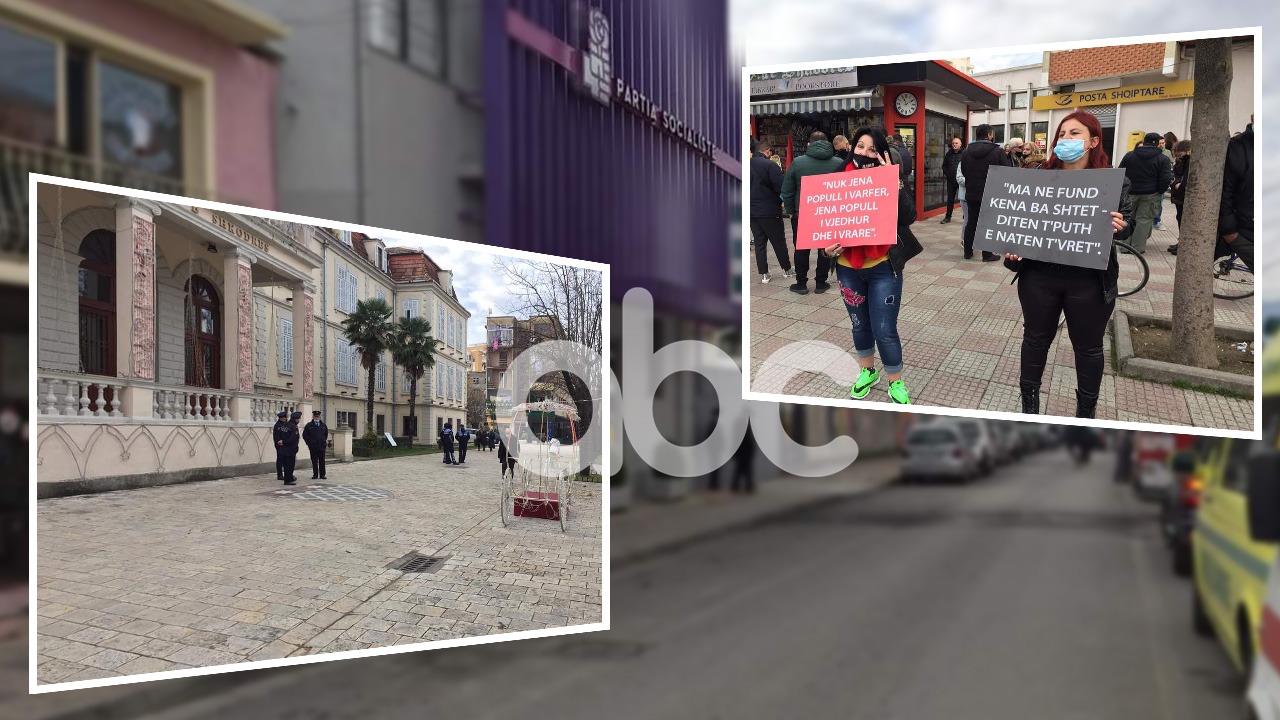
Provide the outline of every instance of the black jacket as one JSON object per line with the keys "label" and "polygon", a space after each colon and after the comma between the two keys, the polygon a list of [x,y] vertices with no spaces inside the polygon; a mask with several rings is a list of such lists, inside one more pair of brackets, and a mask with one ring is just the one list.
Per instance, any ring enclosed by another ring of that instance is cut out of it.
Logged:
{"label": "black jacket", "polygon": [[809,143],[803,156],[794,159],[784,176],[781,193],[784,206],[789,214],[796,214],[801,186],[801,178],[805,176],[838,172],[842,170],[845,165],[844,161],[835,156],[834,149],[829,141],[822,140]]}
{"label": "black jacket", "polygon": [[313,420],[306,425],[302,432],[302,440],[311,448],[322,447],[326,445],[328,429],[322,420]]}
{"label": "black jacket", "polygon": [[280,426],[278,439],[283,441],[282,450],[296,452],[298,450],[300,437],[298,428],[296,423],[292,422],[287,422]]}
{"label": "black jacket", "polygon": [[956,171],[960,164],[964,148],[959,151],[949,149],[944,156],[942,170],[944,178],[949,185],[953,185],[957,184]]}
{"label": "black jacket", "polygon": [[454,434],[451,426],[444,426],[439,433],[439,440],[442,447],[446,450],[452,451],[454,444]]}
{"label": "black jacket", "polygon": [[508,458],[514,459],[518,457],[519,449],[519,443],[514,434],[510,440],[510,447],[506,439],[498,437],[498,456],[499,462],[505,464]]}
{"label": "black jacket", "polygon": [[783,171],[779,166],[762,153],[753,153],[750,162],[751,186],[751,217],[780,217],[782,213],[781,208],[781,192],[783,180]]}
{"label": "black jacket", "polygon": [[1173,167],[1173,186],[1171,186],[1171,200],[1177,205],[1182,205],[1185,199],[1188,181],[1190,162],[1190,155],[1184,154],[1175,161]]}
{"label": "black jacket", "polygon": [[463,447],[467,445],[471,437],[470,431],[463,427],[456,433],[456,438],[460,446]]}
{"label": "black jacket", "polygon": [[965,179],[966,200],[970,202],[981,199],[985,191],[985,186],[989,169],[993,166],[1003,166],[1008,163],[1001,147],[992,142],[984,140],[978,140],[969,144],[961,153],[960,166]]}
{"label": "black jacket", "polygon": [[1125,155],[1118,167],[1125,169],[1132,188],[1131,192],[1136,195],[1164,194],[1172,183],[1172,166],[1169,160],[1156,145],[1143,145]]}
{"label": "black jacket", "polygon": [[1218,226],[1219,237],[1238,232],[1249,238],[1254,238],[1254,205],[1253,196],[1254,174],[1253,160],[1254,154],[1254,135],[1252,123],[1245,132],[1228,142],[1222,187]]}
{"label": "black jacket", "polygon": [[[1071,273],[1079,272],[1077,268],[1056,263],[1026,259],[1016,261],[1005,259],[1003,265],[1016,273],[1012,282],[1016,282],[1025,270],[1032,269],[1051,274],[1056,272]],[[1113,245],[1110,252],[1109,262],[1106,269],[1096,271],[1102,283],[1104,302],[1113,302],[1117,297],[1118,275],[1118,260],[1115,246]],[[1134,226],[1134,216],[1133,205],[1130,194],[1131,181],[1126,177],[1123,184],[1117,211],[1121,213],[1126,223],[1125,229],[1113,235],[1113,239],[1123,241],[1132,235]]]}

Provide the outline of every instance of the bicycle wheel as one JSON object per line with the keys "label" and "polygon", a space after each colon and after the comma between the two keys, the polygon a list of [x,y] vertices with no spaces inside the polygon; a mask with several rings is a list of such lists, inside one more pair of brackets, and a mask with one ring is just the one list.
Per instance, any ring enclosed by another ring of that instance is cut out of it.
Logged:
{"label": "bicycle wheel", "polygon": [[504,527],[510,523],[512,508],[512,502],[509,490],[508,480],[504,477],[502,481],[500,493],[500,510],[501,520]]}
{"label": "bicycle wheel", "polygon": [[1254,280],[1253,273],[1233,254],[1215,260],[1213,266],[1213,296],[1218,299],[1231,300],[1247,298],[1254,294]]}
{"label": "bicycle wheel", "polygon": [[1134,295],[1143,289],[1149,280],[1150,272],[1147,262],[1141,254],[1136,253],[1129,244],[1119,241],[1115,241],[1119,266],[1119,276],[1117,281],[1118,297],[1124,297]]}
{"label": "bicycle wheel", "polygon": [[563,532],[567,532],[567,516],[569,509],[569,494],[568,483],[570,482],[566,477],[562,475],[558,486],[559,494],[559,521]]}

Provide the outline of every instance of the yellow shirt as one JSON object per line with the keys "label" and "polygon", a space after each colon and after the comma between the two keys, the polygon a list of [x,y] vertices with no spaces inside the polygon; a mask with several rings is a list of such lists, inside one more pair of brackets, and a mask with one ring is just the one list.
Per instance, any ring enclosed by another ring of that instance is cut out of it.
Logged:
{"label": "yellow shirt", "polygon": [[[887,253],[879,258],[869,259],[864,261],[862,269],[867,269],[875,266],[888,259]],[[843,266],[852,268],[852,266],[845,257],[843,252],[837,257],[837,263]]]}

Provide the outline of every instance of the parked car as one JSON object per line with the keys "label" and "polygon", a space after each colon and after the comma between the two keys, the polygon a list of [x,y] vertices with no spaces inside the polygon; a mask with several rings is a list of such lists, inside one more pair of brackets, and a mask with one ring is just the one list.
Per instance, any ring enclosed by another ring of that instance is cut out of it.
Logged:
{"label": "parked car", "polygon": [[[1277,557],[1276,546],[1272,541],[1255,539],[1250,532],[1250,513],[1262,513],[1266,508],[1251,508],[1250,496],[1257,500],[1257,493],[1249,494],[1251,456],[1256,455],[1266,447],[1263,443],[1227,438],[1218,440],[1200,467],[1205,471],[1205,481],[1192,538],[1193,604],[1193,627],[1197,634],[1208,637],[1216,635],[1237,669],[1247,676],[1251,673],[1258,645],[1258,635],[1270,569]],[[1275,448],[1274,428],[1270,448]]]}
{"label": "parked car", "polygon": [[1150,502],[1161,502],[1170,491],[1170,486],[1174,481],[1174,475],[1169,461],[1176,452],[1190,449],[1194,441],[1194,436],[1182,434],[1139,432],[1135,434],[1132,451],[1133,457],[1131,465],[1133,489],[1138,498]]}
{"label": "parked car", "polygon": [[912,428],[907,434],[905,444],[905,458],[902,470],[903,479],[907,482],[935,478],[943,478],[967,482],[980,473],[979,461],[958,425],[949,423],[930,423]]}
{"label": "parked car", "polygon": [[[1280,555],[1270,568],[1259,633],[1258,651],[1252,670],[1247,696],[1251,720],[1280,720],[1280,615]],[[1249,510],[1250,535],[1255,543],[1273,544],[1280,542],[1280,452],[1276,451],[1280,443],[1273,423],[1269,446],[1250,459],[1247,499]]]}
{"label": "parked car", "polygon": [[988,422],[983,420],[964,418],[951,418],[944,422],[957,426],[964,440],[977,459],[980,474],[985,475],[990,474],[995,468],[998,462],[995,442]]}

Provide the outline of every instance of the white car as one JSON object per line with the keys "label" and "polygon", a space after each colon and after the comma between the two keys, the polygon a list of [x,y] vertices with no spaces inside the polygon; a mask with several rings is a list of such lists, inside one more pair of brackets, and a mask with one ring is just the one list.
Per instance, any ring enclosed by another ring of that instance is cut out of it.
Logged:
{"label": "white car", "polygon": [[987,421],[978,419],[960,418],[944,418],[932,424],[935,428],[943,425],[957,428],[960,432],[961,436],[967,447],[976,459],[980,474],[986,475],[994,470],[999,460],[998,454],[993,433]]}
{"label": "white car", "polygon": [[902,468],[903,480],[909,482],[919,479],[944,478],[965,482],[978,475],[978,464],[976,456],[972,453],[970,444],[963,439],[960,428],[952,424],[931,423],[912,428],[905,437],[905,457]]}
{"label": "white car", "polygon": [[[1250,720],[1280,720],[1280,555],[1271,566],[1256,642],[1257,652],[1253,653],[1251,674],[1247,700]],[[1250,532],[1256,542],[1280,542],[1280,451],[1273,446],[1250,459],[1248,481],[1248,501]]]}

